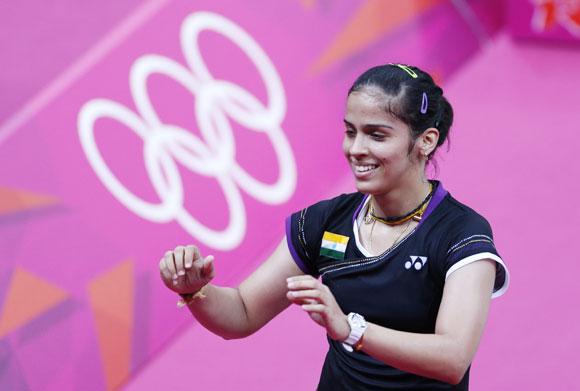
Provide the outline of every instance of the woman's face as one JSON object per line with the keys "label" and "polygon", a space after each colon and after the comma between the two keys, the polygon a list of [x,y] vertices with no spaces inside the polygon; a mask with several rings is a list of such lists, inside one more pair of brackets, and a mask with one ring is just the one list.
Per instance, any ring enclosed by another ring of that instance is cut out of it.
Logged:
{"label": "woman's face", "polygon": [[403,186],[411,180],[416,180],[415,176],[421,172],[419,159],[413,157],[414,149],[409,153],[409,147],[412,143],[410,128],[404,123],[386,112],[385,107],[389,97],[376,88],[366,87],[349,95],[346,108],[345,122],[346,130],[343,145],[343,150],[355,177],[357,188],[360,192],[376,195],[384,194]]}

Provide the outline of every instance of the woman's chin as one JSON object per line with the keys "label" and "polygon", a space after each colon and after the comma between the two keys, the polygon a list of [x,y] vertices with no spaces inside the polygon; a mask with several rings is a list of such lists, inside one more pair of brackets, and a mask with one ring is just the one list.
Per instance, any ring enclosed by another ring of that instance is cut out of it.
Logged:
{"label": "woman's chin", "polygon": [[378,196],[387,193],[392,188],[387,185],[389,184],[384,183],[380,183],[368,181],[356,181],[355,183],[357,191],[364,194]]}
{"label": "woman's chin", "polygon": [[356,181],[356,187],[357,191],[366,194],[371,194],[375,192],[376,191],[375,187],[370,184],[367,182]]}

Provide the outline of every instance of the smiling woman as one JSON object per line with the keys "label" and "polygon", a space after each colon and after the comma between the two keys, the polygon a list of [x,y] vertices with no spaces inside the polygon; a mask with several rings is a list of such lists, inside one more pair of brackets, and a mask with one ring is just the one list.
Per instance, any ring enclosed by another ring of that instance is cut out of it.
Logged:
{"label": "smiling woman", "polygon": [[490,298],[504,293],[509,283],[508,272],[494,245],[490,226],[484,218],[451,196],[438,181],[428,180],[425,175],[426,164],[446,138],[453,119],[451,107],[429,75],[414,66],[390,64],[370,69],[358,78],[349,92],[344,122],[346,127],[343,149],[354,175],[358,191],[320,202],[293,214],[286,220],[286,237],[269,259],[236,288],[219,287],[210,283],[214,276],[213,256],[202,257],[195,246],[179,246],[167,252],[160,262],[161,277],[168,288],[181,295],[182,301],[202,325],[224,338],[240,338],[252,334],[292,303],[300,305],[313,321],[326,329],[329,345],[318,388],[322,390],[355,389],[468,390],[470,364],[476,352],[486,320]]}
{"label": "smiling woman", "polygon": [[[407,219],[399,224],[385,224],[380,229],[398,239],[418,222],[411,221],[412,216],[418,221],[425,209],[436,184],[428,182],[425,176],[425,166],[436,150],[445,140],[453,120],[453,109],[428,74],[416,68],[398,64],[371,68],[358,78],[349,91],[345,119],[346,130],[343,145],[344,154],[351,166],[359,192],[373,195],[369,206],[370,216],[385,215],[387,221],[397,222],[401,211],[411,211],[404,215]],[[397,240],[380,241],[379,254],[393,245]],[[375,218],[368,234],[360,237],[369,237],[368,248],[372,245]]]}

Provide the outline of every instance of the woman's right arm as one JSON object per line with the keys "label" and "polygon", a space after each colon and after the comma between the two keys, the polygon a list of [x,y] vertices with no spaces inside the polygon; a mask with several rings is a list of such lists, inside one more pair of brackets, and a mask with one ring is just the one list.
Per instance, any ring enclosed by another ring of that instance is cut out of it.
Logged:
{"label": "woman's right arm", "polygon": [[195,246],[178,246],[172,251],[168,251],[160,263],[161,277],[167,287],[177,293],[186,294],[196,292],[203,288],[202,292],[205,297],[197,297],[189,301],[188,307],[195,318],[210,331],[227,339],[242,338],[254,333],[275,316],[291,304],[286,297],[288,277],[304,274],[295,263],[284,238],[274,252],[264,263],[236,288],[220,287],[209,283],[214,276],[213,257],[203,258]]}

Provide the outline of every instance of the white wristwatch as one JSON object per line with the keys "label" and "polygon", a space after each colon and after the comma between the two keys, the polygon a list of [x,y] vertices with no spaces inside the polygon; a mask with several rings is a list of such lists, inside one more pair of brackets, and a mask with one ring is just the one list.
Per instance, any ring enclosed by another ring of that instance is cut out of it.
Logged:
{"label": "white wristwatch", "polygon": [[366,321],[363,316],[357,313],[352,312],[347,315],[347,321],[350,327],[350,334],[342,344],[345,350],[352,352],[354,349],[359,350],[361,346],[357,346],[363,335],[367,327]]}

